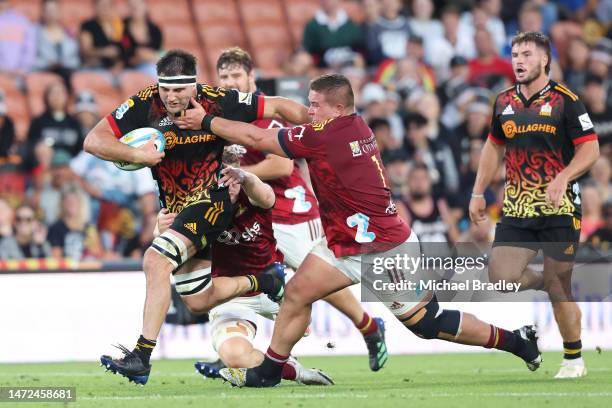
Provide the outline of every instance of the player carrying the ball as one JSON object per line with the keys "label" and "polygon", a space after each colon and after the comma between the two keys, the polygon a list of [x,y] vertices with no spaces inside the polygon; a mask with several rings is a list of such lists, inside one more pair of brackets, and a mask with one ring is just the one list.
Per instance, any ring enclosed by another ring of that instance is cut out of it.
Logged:
{"label": "player carrying the ball", "polygon": [[[208,246],[226,229],[233,215],[233,206],[226,187],[216,186],[225,141],[206,131],[180,129],[174,122],[188,107],[199,106],[218,115],[240,121],[250,122],[265,117],[281,117],[292,123],[308,121],[307,108],[286,98],[266,97],[198,84],[196,80],[196,61],[194,56],[181,50],[171,50],[157,62],[158,84],[143,89],[98,123],[87,136],[84,143],[85,150],[104,160],[134,163],[149,166],[158,185],[161,204],[167,211],[178,214],[169,229],[155,238],[143,259],[143,267],[146,278],[146,294],[142,331],[133,351],[121,346],[125,357],[116,359],[104,355],[101,359],[103,365],[137,383],[146,384],[150,371],[149,360],[171,301],[170,276],[174,274],[177,290],[190,309],[206,310],[225,301],[258,288],[277,301],[283,296],[284,278],[274,269],[262,274],[227,278],[213,284],[210,274],[210,258]],[[143,127],[151,127],[159,130],[165,137],[165,152],[158,152],[152,140],[139,148],[134,148],[118,141],[120,137],[131,131]]]}

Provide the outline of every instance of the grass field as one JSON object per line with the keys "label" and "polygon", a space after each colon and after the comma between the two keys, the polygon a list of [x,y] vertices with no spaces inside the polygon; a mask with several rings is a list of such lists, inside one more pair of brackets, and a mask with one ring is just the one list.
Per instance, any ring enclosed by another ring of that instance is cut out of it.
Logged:
{"label": "grass field", "polygon": [[[76,401],[65,406],[70,407],[168,407],[172,408],[185,407],[308,407],[401,407],[410,404],[415,407],[512,407],[612,407],[612,353],[587,352],[585,356],[589,371],[588,377],[577,380],[554,380],[561,353],[548,353],[544,355],[544,364],[538,372],[530,373],[519,360],[499,352],[494,353],[391,356],[386,367],[378,373],[368,371],[366,357],[329,357],[300,359],[305,365],[320,367],[333,376],[337,385],[330,387],[305,387],[284,381],[281,387],[270,389],[235,389],[220,380],[205,380],[196,373],[191,360],[154,361],[152,376],[145,388],[128,383],[123,377],[111,375],[94,363],[30,364],[0,365],[0,386],[76,386]],[[57,403],[0,403],[0,408],[11,406],[61,406]]]}

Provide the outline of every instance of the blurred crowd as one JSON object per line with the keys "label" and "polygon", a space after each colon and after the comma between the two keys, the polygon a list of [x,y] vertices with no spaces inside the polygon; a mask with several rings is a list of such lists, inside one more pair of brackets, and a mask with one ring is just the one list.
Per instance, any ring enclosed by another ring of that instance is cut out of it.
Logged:
{"label": "blurred crowd", "polygon": [[[423,242],[491,242],[495,222],[500,218],[503,193],[503,167],[486,193],[490,221],[475,227],[467,219],[467,209],[482,149],[488,133],[495,94],[513,84],[514,77],[510,62],[510,38],[519,31],[542,31],[552,38],[554,59],[550,76],[581,96],[596,127],[602,154],[590,173],[581,179],[583,219],[581,240],[607,251],[612,240],[612,73],[612,0],[457,0],[364,0],[358,1],[312,0],[314,16],[301,29],[301,46],[295,48],[282,67],[282,75],[311,77],[327,71],[341,72],[352,81],[358,109],[373,130],[390,179],[391,188],[401,215],[410,222]],[[10,0],[0,0],[0,76],[11,78],[16,88],[32,93],[27,84],[32,72],[54,72],[62,80],[50,82],[41,90],[42,106],[21,131],[14,123],[30,115],[9,108],[11,100],[6,81],[0,81],[0,259],[67,257],[78,260],[95,259],[140,258],[151,240],[158,206],[156,188],[148,169],[127,173],[82,151],[83,137],[107,111],[100,108],[101,93],[74,86],[74,75],[88,70],[106,75],[117,87],[124,72],[137,71],[154,79],[154,64],[164,48],[163,22],[150,20],[146,0],[127,0],[129,14],[119,17],[112,0],[95,0],[95,17],[83,22],[75,33],[60,23],[60,0],[44,0],[41,20],[33,23],[14,9]],[[299,0],[282,0],[285,7]]]}

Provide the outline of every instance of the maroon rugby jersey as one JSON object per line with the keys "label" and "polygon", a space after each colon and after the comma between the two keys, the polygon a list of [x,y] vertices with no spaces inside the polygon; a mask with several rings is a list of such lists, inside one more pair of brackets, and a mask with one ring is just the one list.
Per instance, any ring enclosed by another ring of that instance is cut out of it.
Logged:
{"label": "maroon rugby jersey", "polygon": [[236,210],[231,226],[219,236],[217,240],[212,246],[212,277],[224,276],[228,277],[255,274],[263,271],[274,262],[283,262],[283,255],[276,249],[276,242],[273,234],[271,210],[258,207],[251,204],[246,194],[241,190],[235,206]]}
{"label": "maroon rugby jersey", "polygon": [[362,118],[354,114],[321,122],[279,130],[279,143],[289,158],[303,158],[307,160],[314,190],[319,202],[322,223],[326,234],[329,247],[337,257],[387,250],[406,241],[410,234],[410,229],[400,218],[391,198],[386,175],[374,135]]}
{"label": "maroon rugby jersey", "polygon": [[[292,225],[306,222],[314,219],[319,218],[319,213],[317,201],[307,184],[301,175],[297,164],[294,164],[293,173],[289,176],[265,181],[273,188],[276,198],[276,202],[272,212],[272,222],[280,224],[288,224]],[[249,149],[243,157],[241,161],[241,165],[253,165],[265,160],[265,154],[253,149]],[[254,125],[266,129],[286,127],[286,124],[277,120],[263,119],[253,122]]]}

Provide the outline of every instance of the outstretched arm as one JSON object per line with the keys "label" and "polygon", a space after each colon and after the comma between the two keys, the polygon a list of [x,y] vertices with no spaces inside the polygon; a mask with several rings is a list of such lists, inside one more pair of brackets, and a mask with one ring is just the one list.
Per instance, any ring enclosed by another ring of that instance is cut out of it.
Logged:
{"label": "outstretched arm", "polygon": [[230,167],[226,167],[221,172],[222,176],[219,180],[219,184],[230,184],[234,182],[239,183],[253,205],[261,208],[268,209],[274,206],[275,200],[275,195],[271,186],[261,181],[258,177],[251,173],[238,168]]}
{"label": "outstretched arm", "polygon": [[267,154],[264,160],[255,164],[246,166],[242,166],[242,169],[252,173],[260,179],[264,181],[276,179],[289,176],[293,173],[294,165],[293,160],[273,154]]}
{"label": "outstretched arm", "polygon": [[267,96],[263,99],[265,100],[263,118],[281,118],[288,122],[295,124],[301,124],[310,122],[310,118],[308,114],[308,108],[305,106],[288,98],[275,96]]}

